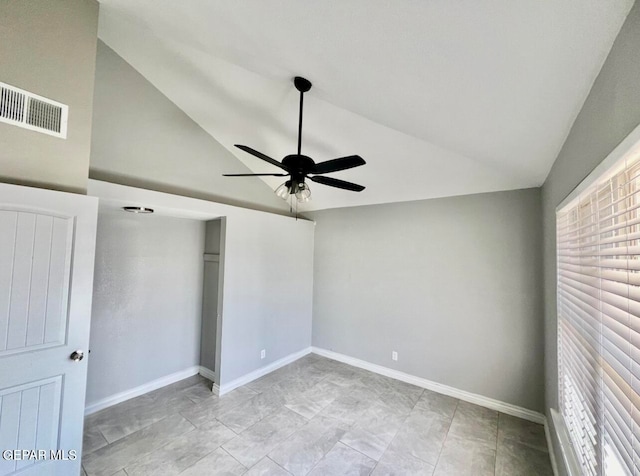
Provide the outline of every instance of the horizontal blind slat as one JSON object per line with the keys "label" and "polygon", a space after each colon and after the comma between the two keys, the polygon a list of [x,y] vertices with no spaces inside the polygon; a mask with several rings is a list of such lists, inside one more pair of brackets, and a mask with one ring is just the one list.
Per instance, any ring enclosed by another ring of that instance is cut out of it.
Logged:
{"label": "horizontal blind slat", "polygon": [[584,474],[603,475],[607,464],[613,472],[617,464],[631,473],[640,463],[640,408],[640,159],[639,155],[619,162],[580,194],[578,198],[556,214],[558,341],[559,386],[562,413],[567,423],[570,437]]}

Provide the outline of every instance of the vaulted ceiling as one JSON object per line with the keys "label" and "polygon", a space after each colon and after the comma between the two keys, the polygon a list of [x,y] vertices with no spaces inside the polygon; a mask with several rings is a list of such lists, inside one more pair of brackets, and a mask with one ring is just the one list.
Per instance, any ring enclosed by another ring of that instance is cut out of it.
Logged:
{"label": "vaulted ceiling", "polygon": [[[274,167],[232,147],[239,142],[279,159],[296,151],[298,93],[291,84],[291,77],[302,74],[315,84],[305,99],[303,152],[318,161],[354,154],[362,155],[368,165],[330,175],[367,186],[360,194],[312,184],[312,201],[303,208],[310,210],[412,200],[541,186],[631,7],[634,0],[395,0],[312,1],[308,0],[186,0],[162,3],[156,0],[101,0],[99,37],[254,172],[278,172]],[[283,179],[265,178],[274,189]],[[257,178],[231,178],[227,180],[262,180]]]}

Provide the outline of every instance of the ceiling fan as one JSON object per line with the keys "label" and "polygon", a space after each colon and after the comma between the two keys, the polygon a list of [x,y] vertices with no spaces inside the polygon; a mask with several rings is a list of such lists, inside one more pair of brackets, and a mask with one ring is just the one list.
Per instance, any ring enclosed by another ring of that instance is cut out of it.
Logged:
{"label": "ceiling fan", "polygon": [[309,201],[311,193],[305,178],[320,184],[357,192],[364,190],[364,186],[330,177],[326,177],[322,174],[340,171],[367,164],[359,155],[353,155],[316,163],[310,157],[301,154],[301,144],[303,109],[303,94],[311,89],[312,83],[303,77],[295,77],[293,82],[295,87],[300,93],[299,120],[298,131],[297,154],[288,155],[280,162],[248,146],[235,144],[236,147],[246,152],[286,171],[286,173],[222,174],[227,177],[268,176],[291,177],[275,190],[276,195],[286,200],[293,194],[301,202]]}

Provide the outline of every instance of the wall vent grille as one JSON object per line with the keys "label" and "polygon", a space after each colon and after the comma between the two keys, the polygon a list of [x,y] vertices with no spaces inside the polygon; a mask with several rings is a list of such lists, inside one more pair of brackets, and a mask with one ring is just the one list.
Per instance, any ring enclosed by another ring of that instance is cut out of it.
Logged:
{"label": "wall vent grille", "polygon": [[68,106],[4,83],[0,82],[0,122],[15,125],[27,129],[66,139],[67,134]]}

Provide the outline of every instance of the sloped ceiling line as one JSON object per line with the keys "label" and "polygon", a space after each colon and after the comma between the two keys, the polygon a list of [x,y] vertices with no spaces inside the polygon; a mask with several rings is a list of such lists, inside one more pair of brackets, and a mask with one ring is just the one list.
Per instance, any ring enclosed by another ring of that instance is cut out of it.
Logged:
{"label": "sloped ceiling line", "polygon": [[[253,171],[268,172],[270,166],[232,147],[236,143],[246,144],[278,159],[295,151],[298,97],[289,80],[298,73],[309,77],[315,85],[305,104],[303,151],[318,161],[351,154],[364,156],[368,165],[340,173],[340,178],[368,186],[361,194],[314,185],[308,210],[412,200],[532,187],[541,185],[632,4],[633,0],[559,0],[555,2],[492,0],[477,2],[426,2],[400,1],[302,2],[294,0],[233,2],[194,0],[167,3],[148,0],[102,0],[99,37]],[[274,189],[279,183],[279,178],[263,178]]]}

